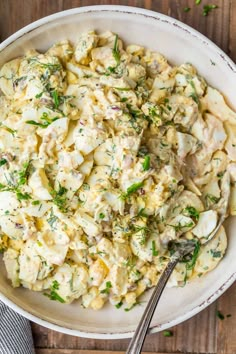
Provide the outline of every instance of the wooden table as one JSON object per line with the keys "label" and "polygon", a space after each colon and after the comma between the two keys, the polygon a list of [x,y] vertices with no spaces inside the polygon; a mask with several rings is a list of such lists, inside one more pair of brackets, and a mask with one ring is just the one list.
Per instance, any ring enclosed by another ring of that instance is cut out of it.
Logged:
{"label": "wooden table", "polygon": [[[211,39],[236,61],[236,0],[217,0],[211,1],[203,0],[200,6],[194,5],[196,0],[114,0],[110,1],[68,0],[0,0],[0,42],[20,28],[33,21],[50,14],[75,7],[98,4],[116,4],[143,7],[163,13],[179,19],[197,29]],[[164,337],[162,333],[152,335],[147,338],[144,348],[147,353],[181,353],[236,354],[236,284],[234,284],[220,299],[198,315],[180,325],[173,328],[173,337],[169,338]],[[32,323],[37,354],[107,354],[113,353],[120,354],[127,348],[128,340],[115,340],[111,341],[82,339],[61,334]],[[202,10],[203,4],[215,3],[219,8],[211,12],[208,17],[202,17]],[[226,316],[225,320],[221,320],[215,315],[218,309]],[[185,7],[195,8],[187,12],[183,12]],[[229,313],[232,317],[226,317]]]}

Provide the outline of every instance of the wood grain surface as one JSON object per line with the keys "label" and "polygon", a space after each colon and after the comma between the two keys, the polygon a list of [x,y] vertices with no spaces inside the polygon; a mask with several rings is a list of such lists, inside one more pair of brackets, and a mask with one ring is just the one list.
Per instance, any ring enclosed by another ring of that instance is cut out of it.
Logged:
{"label": "wood grain surface", "polygon": [[[142,7],[170,15],[188,24],[202,33],[212,40],[236,62],[236,0],[203,0],[199,6],[195,6],[195,0],[115,0],[108,1],[69,0],[0,0],[0,42],[17,30],[33,21],[53,13],[71,8],[89,5],[102,4],[115,4]],[[146,353],[171,354],[203,353],[214,354],[236,354],[236,284],[234,284],[219,300],[193,318],[173,328],[173,337],[165,338],[161,332],[147,337],[144,348]],[[114,353],[119,354],[124,353],[130,340],[115,340],[109,341],[77,338],[52,331],[33,323],[32,326],[37,354],[110,354]],[[219,7],[204,18],[201,12],[204,4],[215,3]],[[215,314],[218,309],[225,315],[225,320],[220,320]],[[189,12],[182,11],[186,7],[192,8]]]}

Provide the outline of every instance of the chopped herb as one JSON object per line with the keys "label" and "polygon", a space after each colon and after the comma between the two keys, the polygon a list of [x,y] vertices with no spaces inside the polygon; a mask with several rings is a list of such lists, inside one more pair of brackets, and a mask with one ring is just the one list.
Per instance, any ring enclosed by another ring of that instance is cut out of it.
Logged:
{"label": "chopped herb", "polygon": [[129,308],[125,308],[124,311],[127,312],[131,311],[135,306],[139,304],[140,303],[135,302],[137,303],[135,303]]}
{"label": "chopped herb", "polygon": [[55,279],[55,282],[54,280],[50,289],[50,293],[49,294],[45,293],[43,294],[48,297],[52,300],[54,301],[58,301],[62,303],[65,303],[65,300],[60,296],[59,295],[56,291],[57,290],[59,290],[59,284]]}
{"label": "chopped herb", "polygon": [[118,309],[120,309],[122,307],[123,303],[121,300],[119,303],[114,306]]}
{"label": "chopped herb", "polygon": [[187,216],[193,217],[197,220],[199,220],[199,212],[196,210],[197,209],[191,206],[186,207],[183,211],[184,215],[186,212]]}
{"label": "chopped herb", "polygon": [[191,98],[198,104],[199,104],[199,98],[197,94],[196,88],[194,83],[191,79],[190,84],[193,89],[193,91],[190,95]]}
{"label": "chopped herb", "polygon": [[31,204],[34,205],[39,205],[40,203],[40,201],[39,200],[35,200],[34,202],[33,200]]}
{"label": "chopped herb", "polygon": [[7,162],[8,161],[4,158],[1,158],[0,161],[0,167],[6,164]]}
{"label": "chopped herb", "polygon": [[129,187],[127,189],[126,193],[124,193],[121,195],[121,199],[125,200],[128,197],[132,194],[136,192],[136,191],[142,187],[143,187],[144,183],[142,182],[137,182],[139,183],[135,183]]}
{"label": "chopped herb", "polygon": [[173,332],[171,331],[163,331],[164,338],[165,337],[172,337],[173,336]]}
{"label": "chopped herb", "polygon": [[137,216],[138,217],[143,217],[147,218],[149,216],[144,212],[145,208],[141,208],[138,213]]}
{"label": "chopped herb", "polygon": [[[191,10],[190,7],[186,7],[182,10],[187,13],[188,12]],[[163,87],[163,89],[164,89],[164,88]]]}
{"label": "chopped herb", "polygon": [[127,97],[123,97],[122,99],[121,97],[121,102],[125,102],[129,99]]}
{"label": "chopped herb", "polygon": [[182,229],[187,227],[188,228],[192,227],[193,225],[194,227],[194,223],[192,222],[190,222],[186,224],[181,224],[180,220],[178,223],[178,224],[175,225],[169,224],[168,225],[173,227],[177,233],[178,232],[182,230]]}
{"label": "chopped herb", "polygon": [[216,315],[220,320],[224,320],[225,318],[225,316],[218,310],[216,311]]}
{"label": "chopped herb", "polygon": [[58,207],[62,212],[66,212],[67,210],[66,205],[67,199],[65,195],[67,191],[68,190],[59,183],[59,187],[58,191],[54,190],[51,191],[51,196],[52,194],[54,204],[58,206]]}
{"label": "chopped herb", "polygon": [[27,193],[23,193],[19,191],[17,191],[16,194],[16,196],[19,201],[23,200],[27,200],[31,199],[31,196]]}
{"label": "chopped herb", "polygon": [[36,100],[37,99],[41,98],[44,92],[43,90],[41,93],[35,95]]}
{"label": "chopped herb", "polygon": [[37,241],[37,245],[40,247],[44,246],[43,245],[38,239]]}
{"label": "chopped herb", "polygon": [[58,217],[54,215],[52,209],[50,215],[50,216],[47,220],[48,223],[53,230],[55,222],[57,222],[58,218]]}
{"label": "chopped herb", "polygon": [[110,281],[106,282],[106,288],[102,290],[101,291],[102,294],[109,294],[110,292],[111,287],[112,289],[112,285]]}
{"label": "chopped herb", "polygon": [[54,100],[54,105],[57,110],[58,106],[59,108],[60,102],[57,90],[55,90],[52,92],[53,102]]}
{"label": "chopped herb", "polygon": [[221,258],[222,254],[221,251],[216,251],[211,249],[210,251],[213,258]]}
{"label": "chopped herb", "polygon": [[143,171],[146,171],[150,169],[150,156],[148,155],[146,156],[145,157],[143,164],[142,162]]}
{"label": "chopped herb", "polygon": [[215,66],[217,64],[212,60],[210,58],[211,65]]}
{"label": "chopped herb", "polygon": [[158,256],[159,252],[156,250],[155,242],[153,239],[152,244],[152,255],[154,256]]}
{"label": "chopped herb", "polygon": [[105,214],[104,213],[100,213],[99,216],[100,219],[104,219],[105,218]]}
{"label": "chopped herb", "polygon": [[115,37],[114,46],[112,52],[114,58],[118,66],[120,63],[120,54],[118,44],[118,36],[116,33]]}
{"label": "chopped herb", "polygon": [[212,4],[214,5],[204,5],[203,10],[203,16],[207,16],[211,10],[212,11],[214,9],[215,9],[219,6]]}
{"label": "chopped herb", "polygon": [[29,177],[31,164],[31,161],[30,161],[23,163],[23,168],[22,170],[18,172],[19,179],[18,181],[18,185],[22,185],[26,184],[27,181]]}
{"label": "chopped herb", "polygon": [[47,128],[50,124],[59,119],[59,117],[49,118],[48,114],[45,111],[40,118],[40,119],[44,121],[41,123],[37,122],[33,120],[27,120],[26,123],[32,125],[38,126],[42,128]]}
{"label": "chopped herb", "polygon": [[198,241],[196,241],[195,250],[194,248],[192,259],[188,262],[186,264],[186,270],[192,270],[195,266],[200,249],[201,245],[200,247],[200,242]]}
{"label": "chopped herb", "polygon": [[195,0],[195,4],[198,5],[201,3],[201,0]]}

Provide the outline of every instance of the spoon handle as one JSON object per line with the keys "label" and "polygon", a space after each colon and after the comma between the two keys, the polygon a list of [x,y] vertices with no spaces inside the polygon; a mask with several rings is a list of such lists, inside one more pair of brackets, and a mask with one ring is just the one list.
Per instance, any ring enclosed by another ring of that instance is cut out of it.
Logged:
{"label": "spoon handle", "polygon": [[175,258],[168,263],[159,280],[154,290],[144,311],[143,315],[133,336],[127,349],[126,354],[140,354],[142,349],[143,345],[149,326],[155,310],[163,291],[167,282],[175,267],[179,260]]}

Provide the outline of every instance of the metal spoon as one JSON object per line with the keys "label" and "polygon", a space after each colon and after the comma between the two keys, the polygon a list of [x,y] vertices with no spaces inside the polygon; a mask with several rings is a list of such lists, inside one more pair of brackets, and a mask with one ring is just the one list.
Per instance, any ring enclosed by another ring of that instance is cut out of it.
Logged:
{"label": "metal spoon", "polygon": [[[142,349],[143,345],[150,323],[157,305],[168,280],[174,269],[177,263],[183,259],[183,258],[194,251],[196,243],[190,240],[184,240],[175,244],[175,251],[166,267],[163,272],[150,298],[142,317],[131,341],[125,354],[140,354]],[[215,208],[220,216],[217,227],[201,245],[205,245],[211,241],[217,233],[225,219],[226,219],[230,194],[230,177],[227,171],[222,178],[221,187],[221,199],[217,204]]]}

